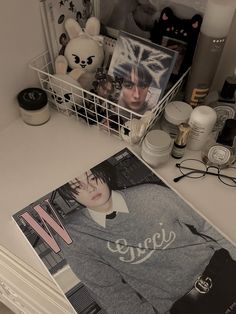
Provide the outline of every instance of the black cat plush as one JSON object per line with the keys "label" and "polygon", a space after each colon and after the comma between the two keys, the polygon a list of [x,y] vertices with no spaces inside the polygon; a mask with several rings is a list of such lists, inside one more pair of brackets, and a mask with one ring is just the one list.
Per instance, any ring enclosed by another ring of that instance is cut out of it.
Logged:
{"label": "black cat plush", "polygon": [[154,26],[151,32],[151,40],[156,43],[167,47],[174,50],[178,51],[178,55],[175,67],[172,74],[179,76],[184,73],[191,64],[199,33],[202,22],[202,18],[200,14],[196,14],[190,19],[183,19],[179,18],[175,15],[170,7],[167,7],[162,10],[159,20],[159,22],[155,21]]}

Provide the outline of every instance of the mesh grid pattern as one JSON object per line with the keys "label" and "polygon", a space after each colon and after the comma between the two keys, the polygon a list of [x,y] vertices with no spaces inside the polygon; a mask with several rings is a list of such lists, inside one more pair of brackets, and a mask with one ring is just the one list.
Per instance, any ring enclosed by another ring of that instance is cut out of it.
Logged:
{"label": "mesh grid pattern", "polygon": [[[72,117],[89,125],[97,125],[102,130],[110,134],[118,136],[123,139],[123,135],[130,132],[134,126],[134,119],[138,119],[142,118],[142,115],[122,107],[117,104],[88,91],[53,76],[54,71],[54,67],[48,51],[46,51],[31,61],[30,65],[31,69],[37,71],[38,76],[41,86],[41,88],[47,92],[49,100],[57,97],[61,97],[63,102],[63,106],[58,105],[56,101],[50,101],[51,106],[62,114]],[[166,104],[172,100],[177,95],[181,88],[188,71],[174,84],[174,85],[155,106],[152,110],[152,117],[147,125],[143,137],[160,116]],[[109,62],[109,58],[115,45],[115,40],[105,37],[105,58],[107,64]]]}

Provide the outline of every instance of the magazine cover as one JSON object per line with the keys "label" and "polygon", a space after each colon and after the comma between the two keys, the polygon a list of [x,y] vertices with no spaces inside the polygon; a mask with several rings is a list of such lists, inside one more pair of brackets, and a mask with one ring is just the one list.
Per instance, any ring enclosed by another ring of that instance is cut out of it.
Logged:
{"label": "magazine cover", "polygon": [[122,78],[123,82],[118,104],[125,108],[126,108],[140,114],[144,114],[146,110],[151,110],[162,96],[166,88],[176,60],[176,52],[165,47],[157,45],[130,34],[124,32],[120,32],[113,54],[108,73],[114,77]]}
{"label": "magazine cover", "polygon": [[139,158],[126,148],[81,174],[75,174],[73,179],[16,213],[13,218],[40,259],[51,274],[53,278],[66,267],[70,267],[78,279],[78,284],[64,293],[77,313],[93,314],[97,313],[162,314],[166,313],[177,314],[227,314],[236,312],[236,248],[208,222],[194,210],[147,167]]}

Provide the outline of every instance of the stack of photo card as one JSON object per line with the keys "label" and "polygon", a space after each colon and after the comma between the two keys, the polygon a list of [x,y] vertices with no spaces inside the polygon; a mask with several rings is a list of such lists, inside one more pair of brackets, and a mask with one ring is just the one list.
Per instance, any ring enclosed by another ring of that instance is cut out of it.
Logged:
{"label": "stack of photo card", "polygon": [[[78,278],[78,283],[69,290],[64,292],[66,297],[71,303],[74,313],[86,314],[103,313],[155,314],[153,313],[210,314],[236,313],[226,311],[236,303],[236,261],[236,248],[205,219],[193,209],[146,166],[142,160],[126,148],[81,174],[76,173],[74,178],[16,213],[13,218],[35,252],[53,277],[60,272],[69,267]],[[181,298],[191,290],[195,299],[186,303]],[[181,311],[174,310],[181,300]],[[200,275],[207,273],[207,278]],[[85,288],[86,292],[80,293]]]}
{"label": "stack of photo card", "polygon": [[166,88],[176,60],[177,53],[174,51],[165,47],[155,44],[124,32],[120,32],[113,54],[108,73],[112,76],[122,79],[123,83],[118,103],[119,105],[136,113],[144,115],[145,111],[153,109],[161,98]]}

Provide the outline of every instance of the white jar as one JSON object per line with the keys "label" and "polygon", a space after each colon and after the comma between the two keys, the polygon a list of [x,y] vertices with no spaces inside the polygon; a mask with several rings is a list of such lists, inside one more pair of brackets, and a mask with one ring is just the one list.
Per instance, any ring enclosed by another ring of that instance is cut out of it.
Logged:
{"label": "white jar", "polygon": [[164,163],[168,161],[172,148],[173,142],[169,134],[164,131],[160,130],[151,130],[145,137],[142,143],[141,157],[151,166],[155,168]]}
{"label": "white jar", "polygon": [[50,110],[49,108],[47,95],[45,91],[39,88],[33,88],[35,87],[31,88],[28,88],[21,91],[17,96],[20,109],[21,116],[23,121],[28,124],[31,125],[38,126],[36,125],[41,125],[45,123],[49,120],[50,116]]}
{"label": "white jar", "polygon": [[191,128],[191,130],[188,139],[187,148],[191,150],[201,150],[204,145],[206,142],[211,132],[212,131],[217,119],[217,115],[214,109],[210,108],[212,107],[202,105],[195,108],[192,113],[189,120],[189,124]]}
{"label": "white jar", "polygon": [[161,120],[161,129],[166,132],[169,133],[172,138],[175,138],[178,132],[178,126],[179,124],[188,122],[188,121],[193,110],[192,107],[188,104],[184,102],[180,101],[172,101],[166,105],[163,116]]}

